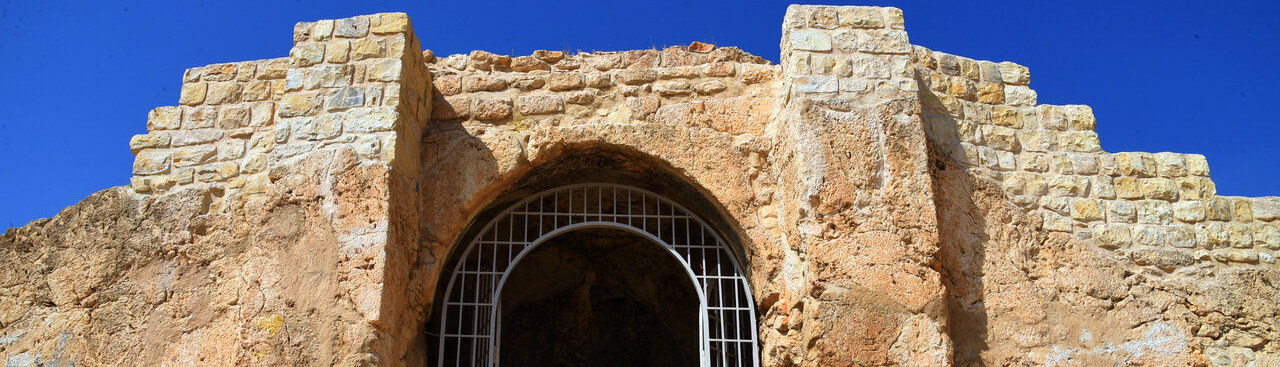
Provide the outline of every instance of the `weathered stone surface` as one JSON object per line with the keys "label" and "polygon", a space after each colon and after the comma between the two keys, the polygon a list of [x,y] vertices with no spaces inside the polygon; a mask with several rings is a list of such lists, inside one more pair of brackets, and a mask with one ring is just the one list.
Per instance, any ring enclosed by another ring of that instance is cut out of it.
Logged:
{"label": "weathered stone surface", "polygon": [[[1280,200],[1217,196],[1204,156],[1167,153],[1106,153],[1098,146],[1097,122],[1088,106],[1037,106],[1025,66],[974,60],[908,45],[901,11],[886,8],[791,6],[784,21],[782,65],[773,65],[735,48],[706,45],[570,55],[545,50],[514,58],[480,51],[440,58],[421,49],[405,14],[383,14],[297,24],[289,58],[193,67],[184,74],[179,107],[158,107],[147,116],[148,133],[130,139],[136,157],[129,185],[101,192],[59,214],[0,234],[0,357],[10,364],[154,365],[414,365],[433,356],[437,294],[468,237],[506,205],[544,188],[587,182],[627,183],[676,197],[723,233],[751,281],[750,300],[739,306],[757,306],[755,323],[762,365],[1268,365],[1278,361],[1276,252],[1280,251]],[[647,227],[680,230],[680,217]],[[562,216],[569,221],[608,219]]]}

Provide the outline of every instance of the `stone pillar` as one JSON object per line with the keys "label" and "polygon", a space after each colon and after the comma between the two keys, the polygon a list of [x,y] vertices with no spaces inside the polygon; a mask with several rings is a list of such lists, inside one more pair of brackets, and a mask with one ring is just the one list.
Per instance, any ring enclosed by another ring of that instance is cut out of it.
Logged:
{"label": "stone pillar", "polygon": [[938,244],[936,217],[919,99],[901,10],[892,8],[794,5],[787,10],[782,37],[783,99],[778,125],[783,130],[779,152],[785,163],[778,166],[783,196],[781,217],[788,244],[787,269],[800,275],[801,281],[789,281],[785,302],[792,303],[790,321],[766,327],[799,329],[799,345],[790,348],[792,361],[807,366],[838,365],[950,365],[951,349],[943,303],[944,289],[934,263]]}
{"label": "stone pillar", "polygon": [[290,155],[303,155],[338,147],[350,147],[359,162],[383,165],[390,169],[374,185],[386,185],[375,189],[385,195],[384,209],[361,216],[358,208],[343,208],[331,218],[340,230],[339,245],[351,255],[368,259],[368,268],[348,269],[349,273],[359,275],[350,290],[365,321],[372,326],[362,349],[366,358],[385,366],[406,365],[406,354],[414,343],[421,343],[422,306],[408,295],[408,275],[415,262],[419,245],[418,205],[416,181],[419,173],[418,149],[423,129],[431,113],[430,77],[422,61],[422,49],[405,13],[390,13],[298,24],[294,29],[295,45],[290,53],[290,67],[278,114],[281,120],[276,124],[278,164],[287,164]]}

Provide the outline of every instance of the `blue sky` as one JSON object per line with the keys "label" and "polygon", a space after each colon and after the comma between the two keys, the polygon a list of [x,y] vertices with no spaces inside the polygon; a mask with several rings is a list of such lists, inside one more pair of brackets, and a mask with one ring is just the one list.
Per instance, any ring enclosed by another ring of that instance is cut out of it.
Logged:
{"label": "blue sky", "polygon": [[[477,49],[521,55],[540,49],[577,51],[642,49],[700,41],[739,47],[777,63],[781,21],[788,2],[598,1],[431,1],[403,2],[313,1],[270,2],[246,1],[140,1],[121,4],[0,0],[0,157],[0,228],[22,225],[31,220],[49,216],[99,190],[128,183],[133,157],[126,146],[131,135],[145,133],[146,114],[154,106],[176,105],[183,69],[207,64],[287,56],[293,23],[388,11],[408,12],[424,46],[443,56]],[[1280,196],[1280,120],[1273,111],[1280,96],[1280,77],[1272,68],[1280,55],[1280,6],[1275,2],[1074,2],[1004,1],[982,2],[887,1],[851,3],[830,0],[829,4],[898,6],[904,10],[911,43],[977,59],[1012,61],[1028,66],[1041,103],[1092,105],[1104,150],[1199,153],[1207,156],[1220,195]]]}

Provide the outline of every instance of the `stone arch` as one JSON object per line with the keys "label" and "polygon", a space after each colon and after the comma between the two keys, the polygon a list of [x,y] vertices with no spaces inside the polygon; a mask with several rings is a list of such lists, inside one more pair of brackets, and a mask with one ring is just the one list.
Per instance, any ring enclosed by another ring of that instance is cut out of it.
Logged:
{"label": "stone arch", "polygon": [[470,238],[451,269],[441,303],[437,360],[439,364],[460,366],[497,365],[496,351],[499,344],[500,295],[508,274],[522,258],[541,243],[562,233],[586,228],[609,227],[640,235],[662,246],[683,265],[699,294],[699,320],[700,360],[707,365],[724,366],[759,365],[755,305],[746,273],[737,255],[716,229],[694,212],[663,196],[638,187],[607,183],[565,185],[542,191],[510,205],[487,220],[482,228]]}

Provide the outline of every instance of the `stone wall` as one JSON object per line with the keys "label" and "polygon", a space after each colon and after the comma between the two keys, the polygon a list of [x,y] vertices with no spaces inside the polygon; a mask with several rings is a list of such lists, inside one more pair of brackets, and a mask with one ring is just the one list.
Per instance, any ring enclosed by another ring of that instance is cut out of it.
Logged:
{"label": "stone wall", "polygon": [[1089,107],[1037,105],[1027,67],[971,60],[910,45],[901,11],[892,8],[792,6],[783,21],[781,66],[734,48],[695,43],[687,47],[573,54],[550,50],[515,57],[480,51],[443,57],[423,49],[404,14],[381,14],[297,24],[288,58],[211,65],[186,71],[177,106],[156,108],[129,147],[137,154],[131,185],[105,190],[58,214],[5,232],[0,243],[0,359],[17,366],[44,364],[431,365],[434,308],[448,265],[474,225],[525,194],[567,183],[606,181],[645,187],[687,205],[724,233],[746,263],[757,308],[762,365],[1264,365],[1280,363],[1280,271],[1280,198],[1218,197],[1203,155],[1102,152]]}
{"label": "stone wall", "polygon": [[1072,233],[1084,238],[1096,238],[1100,246],[1155,270],[1195,272],[1213,266],[1274,264],[1280,244],[1280,198],[1218,197],[1204,156],[1196,154],[1126,152],[1110,153],[1101,150],[1092,109],[1082,105],[1036,105],[1036,93],[1027,87],[1030,81],[1028,68],[1008,62],[976,61],[914,46],[912,54],[930,109],[931,132],[958,162],[976,168],[979,175],[1000,183],[1012,202],[1045,218],[1045,230]]}
{"label": "stone wall", "polygon": [[934,180],[940,191],[944,272],[950,282],[948,300],[953,337],[965,329],[985,330],[957,345],[956,363],[962,365],[985,361],[1019,361],[1036,364],[1071,364],[1151,363],[1160,364],[1267,365],[1276,363],[1280,325],[1274,322],[1280,293],[1269,283],[1278,278],[1275,257],[1280,246],[1280,198],[1218,197],[1204,156],[1195,154],[1126,152],[1112,153],[1102,151],[1092,110],[1086,105],[1037,105],[1028,68],[1009,62],[978,61],[913,46],[912,59],[925,108],[923,114],[934,154]]}

